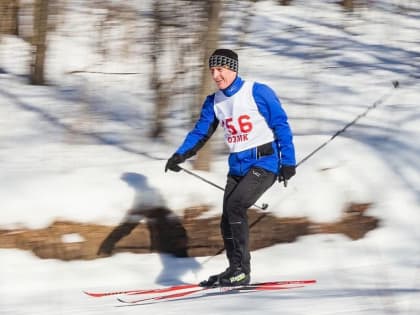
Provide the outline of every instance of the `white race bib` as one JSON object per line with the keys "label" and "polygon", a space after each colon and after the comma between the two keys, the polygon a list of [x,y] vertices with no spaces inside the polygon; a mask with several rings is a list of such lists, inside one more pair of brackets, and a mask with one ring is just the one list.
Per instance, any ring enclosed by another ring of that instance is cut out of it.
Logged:
{"label": "white race bib", "polygon": [[240,90],[231,97],[225,96],[221,90],[215,93],[214,106],[215,114],[224,130],[224,135],[225,141],[228,146],[231,153],[243,151],[273,141],[274,136],[265,119],[259,111],[252,93],[254,82],[245,82]]}

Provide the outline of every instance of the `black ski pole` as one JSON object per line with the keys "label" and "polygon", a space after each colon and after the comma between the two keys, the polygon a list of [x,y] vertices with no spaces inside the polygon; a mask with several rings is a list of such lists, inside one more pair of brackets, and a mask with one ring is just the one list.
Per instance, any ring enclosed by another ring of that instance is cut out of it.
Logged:
{"label": "black ski pole", "polygon": [[[193,172],[178,165],[182,170],[188,174],[193,176],[223,191],[225,190],[224,188],[216,184]],[[268,204],[266,203],[264,203],[260,206],[256,204],[253,205],[254,207],[264,211],[265,210],[268,208]]]}
{"label": "black ski pole", "polygon": [[299,162],[296,167],[300,166],[324,147],[336,137],[347,130],[350,126],[354,125],[359,119],[367,115],[369,111],[375,108],[380,105],[393,93],[394,89],[398,88],[400,83],[396,80],[392,82],[393,88],[390,92],[385,94],[377,100],[371,105],[362,113],[360,114],[347,124],[341,129],[331,136],[331,138],[326,141],[319,146]]}

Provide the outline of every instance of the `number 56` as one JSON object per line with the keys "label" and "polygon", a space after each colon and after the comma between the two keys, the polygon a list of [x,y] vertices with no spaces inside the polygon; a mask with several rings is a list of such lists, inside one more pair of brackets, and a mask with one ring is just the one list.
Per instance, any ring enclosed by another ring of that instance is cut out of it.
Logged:
{"label": "number 56", "polygon": [[237,120],[237,124],[234,124],[233,119],[232,117],[226,119],[222,121],[222,126],[228,128],[230,134],[234,135],[238,133],[238,128],[239,126],[239,130],[243,133],[248,133],[253,129],[253,125],[250,121],[250,116],[245,114],[240,116],[239,116]]}

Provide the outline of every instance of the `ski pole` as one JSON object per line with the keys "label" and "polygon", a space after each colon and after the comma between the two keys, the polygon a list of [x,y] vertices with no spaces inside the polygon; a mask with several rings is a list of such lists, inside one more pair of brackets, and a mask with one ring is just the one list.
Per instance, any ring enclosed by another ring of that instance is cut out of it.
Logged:
{"label": "ski pole", "polygon": [[[222,187],[195,173],[178,165],[181,169],[182,170],[188,174],[193,176],[223,191],[225,191],[226,190]],[[267,203],[263,203],[261,206],[256,204],[253,205],[254,207],[264,211],[265,210],[268,208],[268,204]]]}
{"label": "ski pole", "polygon": [[323,143],[314,150],[300,161],[297,165],[296,167],[297,167],[305,162],[319,151],[324,147],[336,137],[347,130],[350,126],[354,125],[359,119],[367,115],[369,111],[375,108],[380,105],[392,94],[395,89],[399,87],[399,83],[397,80],[393,81],[392,82],[393,88],[390,93],[385,94],[377,100],[371,105],[362,113],[355,117],[352,121],[347,124],[341,129],[332,135],[330,139]]}

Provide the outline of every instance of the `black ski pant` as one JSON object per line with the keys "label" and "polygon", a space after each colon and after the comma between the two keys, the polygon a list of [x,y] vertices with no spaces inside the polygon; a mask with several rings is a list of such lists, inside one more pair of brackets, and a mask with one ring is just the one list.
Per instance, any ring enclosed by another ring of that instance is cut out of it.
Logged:
{"label": "black ski pant", "polygon": [[245,176],[236,176],[228,175],[224,196],[222,219],[221,220],[221,231],[230,268],[236,268],[240,267],[245,273],[250,273],[249,231],[247,210],[253,205],[266,190],[272,186],[275,181],[277,176],[273,173],[258,167],[252,167]]}

